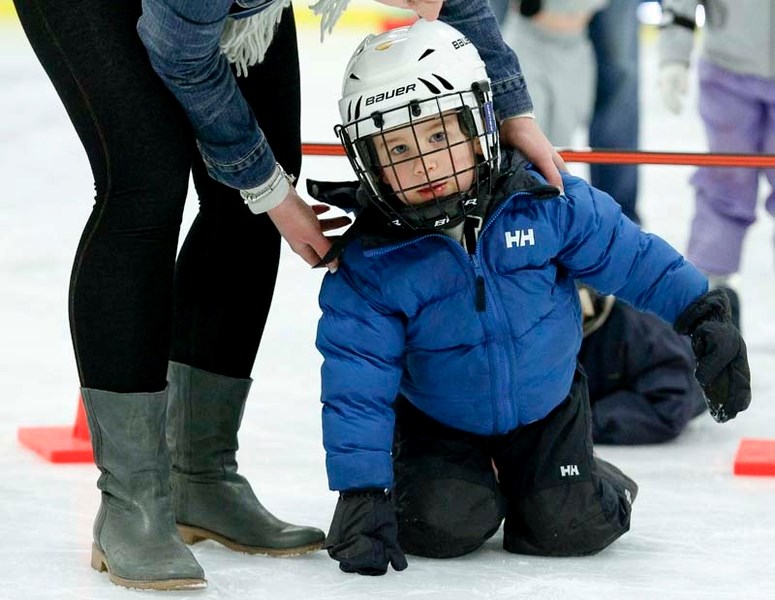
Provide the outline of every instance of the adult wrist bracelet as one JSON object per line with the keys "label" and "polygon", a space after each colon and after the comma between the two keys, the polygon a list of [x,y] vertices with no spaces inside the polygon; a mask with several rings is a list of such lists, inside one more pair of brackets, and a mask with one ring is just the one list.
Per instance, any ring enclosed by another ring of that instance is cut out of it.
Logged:
{"label": "adult wrist bracelet", "polygon": [[287,174],[280,164],[277,162],[275,169],[269,179],[266,183],[258,187],[245,190],[240,190],[240,194],[245,203],[254,214],[260,214],[272,209],[279,205],[287,195],[295,179],[292,175]]}

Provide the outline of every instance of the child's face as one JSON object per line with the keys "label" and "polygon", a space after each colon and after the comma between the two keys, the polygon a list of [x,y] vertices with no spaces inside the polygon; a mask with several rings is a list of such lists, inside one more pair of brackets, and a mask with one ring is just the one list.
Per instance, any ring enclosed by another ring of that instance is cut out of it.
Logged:
{"label": "child's face", "polygon": [[421,204],[433,199],[443,198],[453,194],[470,190],[475,179],[475,151],[481,151],[478,139],[471,140],[461,131],[457,114],[448,114],[374,136],[374,142],[382,171],[381,180],[390,186],[402,202],[408,205]]}

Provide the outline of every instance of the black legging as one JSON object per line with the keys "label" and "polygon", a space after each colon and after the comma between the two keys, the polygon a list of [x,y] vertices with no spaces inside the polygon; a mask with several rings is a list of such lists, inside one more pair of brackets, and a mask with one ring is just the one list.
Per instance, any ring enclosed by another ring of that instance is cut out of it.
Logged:
{"label": "black legging", "polygon": [[[120,392],[153,392],[165,388],[167,359],[236,378],[250,376],[275,286],[281,238],[267,217],[252,215],[236,191],[210,179],[196,149],[190,125],[179,105],[154,73],[135,28],[140,12],[140,0],[102,2],[95,0],[15,0],[16,8],[28,39],[54,85],[87,152],[95,181],[96,199],[77,250],[71,279],[69,303],[71,331],[81,383],[85,387]],[[300,173],[300,91],[297,43],[292,11],[288,8],[264,62],[250,69],[248,78],[239,78],[240,88],[252,108],[279,162],[291,173]],[[176,250],[190,172],[200,200],[200,210],[176,261]]]}

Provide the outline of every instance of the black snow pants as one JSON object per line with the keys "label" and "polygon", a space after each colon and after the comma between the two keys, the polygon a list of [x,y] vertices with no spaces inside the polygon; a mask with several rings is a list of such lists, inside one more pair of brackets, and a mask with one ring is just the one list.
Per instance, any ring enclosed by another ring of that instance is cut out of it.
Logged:
{"label": "black snow pants", "polygon": [[394,492],[399,522],[399,542],[405,552],[426,557],[443,558],[463,555],[477,549],[496,532],[505,517],[503,546],[508,552],[552,556],[572,556],[593,554],[606,547],[629,529],[631,506],[637,493],[637,485],[617,468],[593,455],[590,413],[586,377],[579,371],[567,399],[543,419],[498,436],[479,436],[442,425],[418,410],[401,396],[396,403],[396,432],[394,450],[395,488]]}

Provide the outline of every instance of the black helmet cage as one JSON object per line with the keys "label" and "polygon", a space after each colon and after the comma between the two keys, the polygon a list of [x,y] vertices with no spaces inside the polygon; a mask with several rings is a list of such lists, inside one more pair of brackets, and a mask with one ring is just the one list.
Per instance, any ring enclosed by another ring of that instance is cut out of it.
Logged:
{"label": "black helmet cage", "polygon": [[[477,210],[491,193],[493,183],[497,177],[500,157],[498,131],[489,94],[489,81],[473,83],[470,92],[456,92],[440,95],[424,100],[416,100],[382,113],[376,112],[351,122],[345,126],[337,125],[334,130],[342,143],[352,166],[360,181],[365,184],[370,201],[385,215],[392,226],[411,229],[431,230],[452,227]],[[390,164],[381,166],[373,139],[396,129],[410,127],[417,148],[419,144],[414,125],[432,118],[440,118],[446,134],[446,125],[443,118],[451,113],[457,114],[460,127],[466,139],[450,145],[448,134],[446,147],[421,155],[422,158],[440,152],[448,152],[459,192],[442,198],[434,198],[420,204],[406,204],[399,199],[398,195],[432,185],[450,178],[449,172],[433,180],[424,159],[425,180],[419,184],[395,191],[381,179],[385,168],[393,169],[405,162],[416,160],[417,156],[395,160],[389,154]],[[469,144],[475,159],[473,167],[457,170],[451,149],[460,144]],[[406,112],[405,124],[383,130],[384,114]],[[464,102],[463,93],[475,95],[479,112],[479,121],[485,130],[479,133],[472,109]],[[469,170],[475,175],[472,187],[467,190],[461,189],[459,178]],[[358,124],[369,122],[369,134],[360,137]],[[479,155],[474,150],[474,142],[476,138],[487,151]],[[458,96],[459,107],[450,108],[450,100]],[[348,129],[355,132],[355,137],[351,138]],[[375,127],[380,130],[373,134]],[[430,104],[430,108],[420,106]]]}

